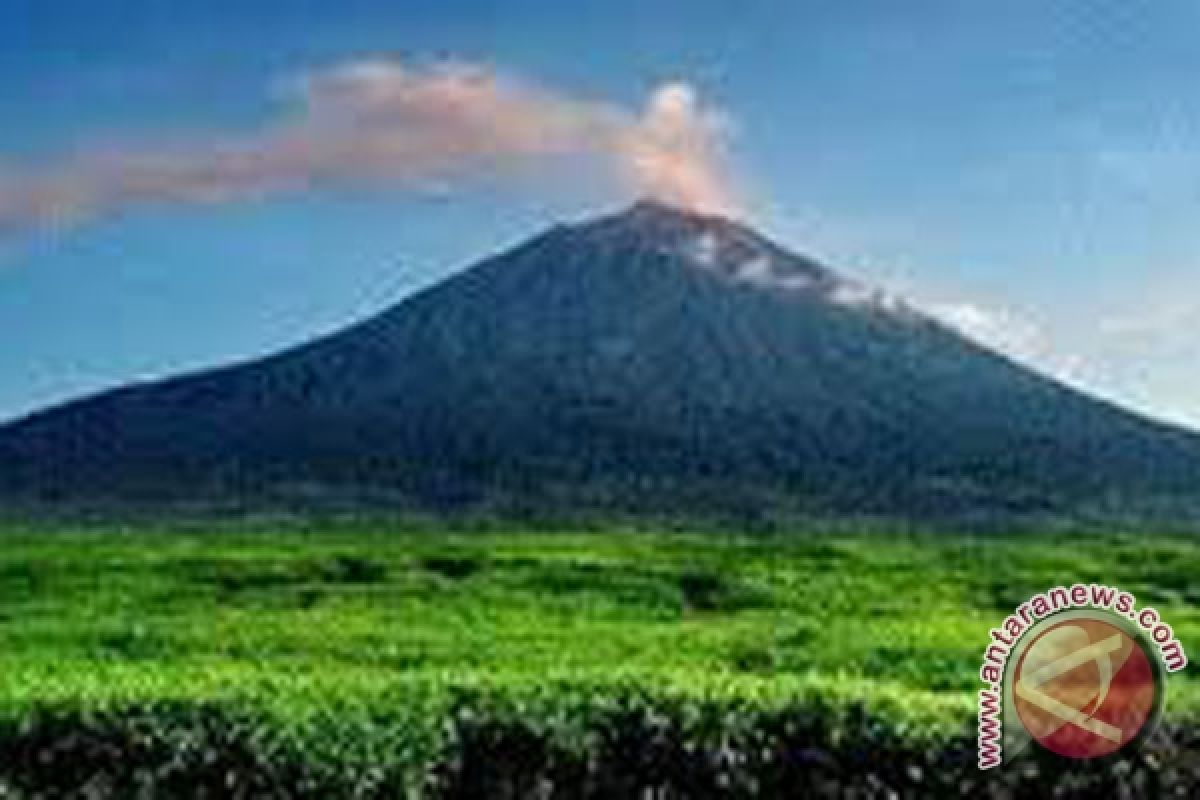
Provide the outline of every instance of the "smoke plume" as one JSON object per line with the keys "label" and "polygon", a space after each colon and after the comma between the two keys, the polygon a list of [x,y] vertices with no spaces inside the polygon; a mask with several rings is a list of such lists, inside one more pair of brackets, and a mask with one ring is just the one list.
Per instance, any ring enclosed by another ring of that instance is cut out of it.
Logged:
{"label": "smoke plume", "polygon": [[481,173],[537,169],[560,155],[596,159],[611,169],[632,192],[686,207],[728,214],[738,210],[721,160],[725,126],[721,115],[701,105],[690,85],[675,82],[657,87],[642,110],[576,97],[505,76],[489,68],[457,62],[415,69],[395,60],[352,61],[306,77],[293,91],[291,106],[255,133],[146,147],[85,149],[36,169],[0,169],[0,232],[60,228],[150,205],[219,203],[328,186],[382,185],[417,191]]}

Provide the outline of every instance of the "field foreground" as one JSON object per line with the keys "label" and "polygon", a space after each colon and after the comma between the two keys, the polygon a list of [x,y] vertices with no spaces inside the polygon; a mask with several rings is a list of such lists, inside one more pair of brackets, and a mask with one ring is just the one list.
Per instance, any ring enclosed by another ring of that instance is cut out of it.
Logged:
{"label": "field foreground", "polygon": [[1018,774],[976,773],[970,745],[978,667],[988,631],[1031,594],[1057,584],[1095,581],[1120,587],[1160,610],[1186,648],[1200,640],[1200,540],[1124,534],[975,536],[813,530],[758,536],[705,533],[450,531],[387,523],[29,529],[12,525],[0,538],[0,796],[28,791],[182,793],[206,786],[219,795],[278,795],[617,796],[657,788],[672,796],[792,794],[799,781],[815,794],[853,787],[861,794],[1009,793],[1032,782],[1091,797],[1120,785],[1136,792],[1193,786],[1197,752],[1191,723],[1200,707],[1200,686],[1192,668],[1169,679],[1165,730],[1142,755],[1091,767],[1037,760]]}

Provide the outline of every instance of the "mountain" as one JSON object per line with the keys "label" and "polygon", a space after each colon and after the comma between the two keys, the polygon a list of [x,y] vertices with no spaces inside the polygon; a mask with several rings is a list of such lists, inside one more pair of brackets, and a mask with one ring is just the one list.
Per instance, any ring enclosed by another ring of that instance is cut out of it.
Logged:
{"label": "mountain", "polygon": [[1200,437],[1086,396],[990,351],[904,304],[792,253],[736,222],[643,202],[622,213],[548,231],[342,332],[255,362],[112,391],[39,413],[0,428],[0,494],[6,504],[316,506],[652,511],[693,513],[1036,514],[1193,514],[1200,505]]}

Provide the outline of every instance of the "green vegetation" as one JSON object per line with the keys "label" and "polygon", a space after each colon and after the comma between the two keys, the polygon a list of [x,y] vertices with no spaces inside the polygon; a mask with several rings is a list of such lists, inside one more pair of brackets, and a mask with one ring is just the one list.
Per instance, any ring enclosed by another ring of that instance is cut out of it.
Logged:
{"label": "green vegetation", "polygon": [[[407,769],[410,783],[438,760],[449,737],[476,735],[479,718],[515,721],[567,748],[579,746],[589,718],[667,710],[667,718],[703,728],[705,719],[736,711],[770,720],[795,709],[818,710],[831,740],[840,726],[880,725],[903,740],[940,740],[969,729],[986,632],[1030,594],[1055,584],[1092,580],[1126,588],[1160,609],[1185,647],[1200,641],[1195,575],[1200,574],[1200,540],[1115,534],[967,536],[809,530],[758,536],[715,533],[432,531],[390,524],[264,525],[181,528],[11,527],[0,536],[0,725],[60,724],[63,715],[169,708],[171,715],[214,713],[267,721],[273,746],[365,775],[379,763]],[[1179,721],[1200,709],[1200,683],[1191,667],[1169,683],[1168,716]]]}

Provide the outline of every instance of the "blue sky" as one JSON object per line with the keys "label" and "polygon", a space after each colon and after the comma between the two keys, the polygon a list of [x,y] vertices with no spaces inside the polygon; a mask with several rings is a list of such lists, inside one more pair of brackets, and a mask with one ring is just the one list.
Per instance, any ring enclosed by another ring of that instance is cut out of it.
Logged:
{"label": "blue sky", "polygon": [[[477,64],[567,97],[635,114],[664,82],[684,81],[726,120],[722,138],[751,220],[795,248],[903,294],[1004,349],[1094,391],[1147,411],[1200,427],[1200,226],[1195,224],[1200,198],[1199,4],[1182,0],[951,2],[624,2],[271,2],[170,3],[124,0],[118,13],[87,1],[7,0],[0,10],[0,198],[8,175],[52,170],[88,149],[252,136],[287,119],[289,91],[303,78],[369,59],[420,65],[449,60]],[[623,205],[631,192],[580,167],[566,172],[553,166],[512,176],[467,176],[431,192],[400,182],[239,196],[224,202],[143,204],[60,230],[7,230],[0,243],[0,419],[98,388],[260,354],[350,322],[547,224]]]}

